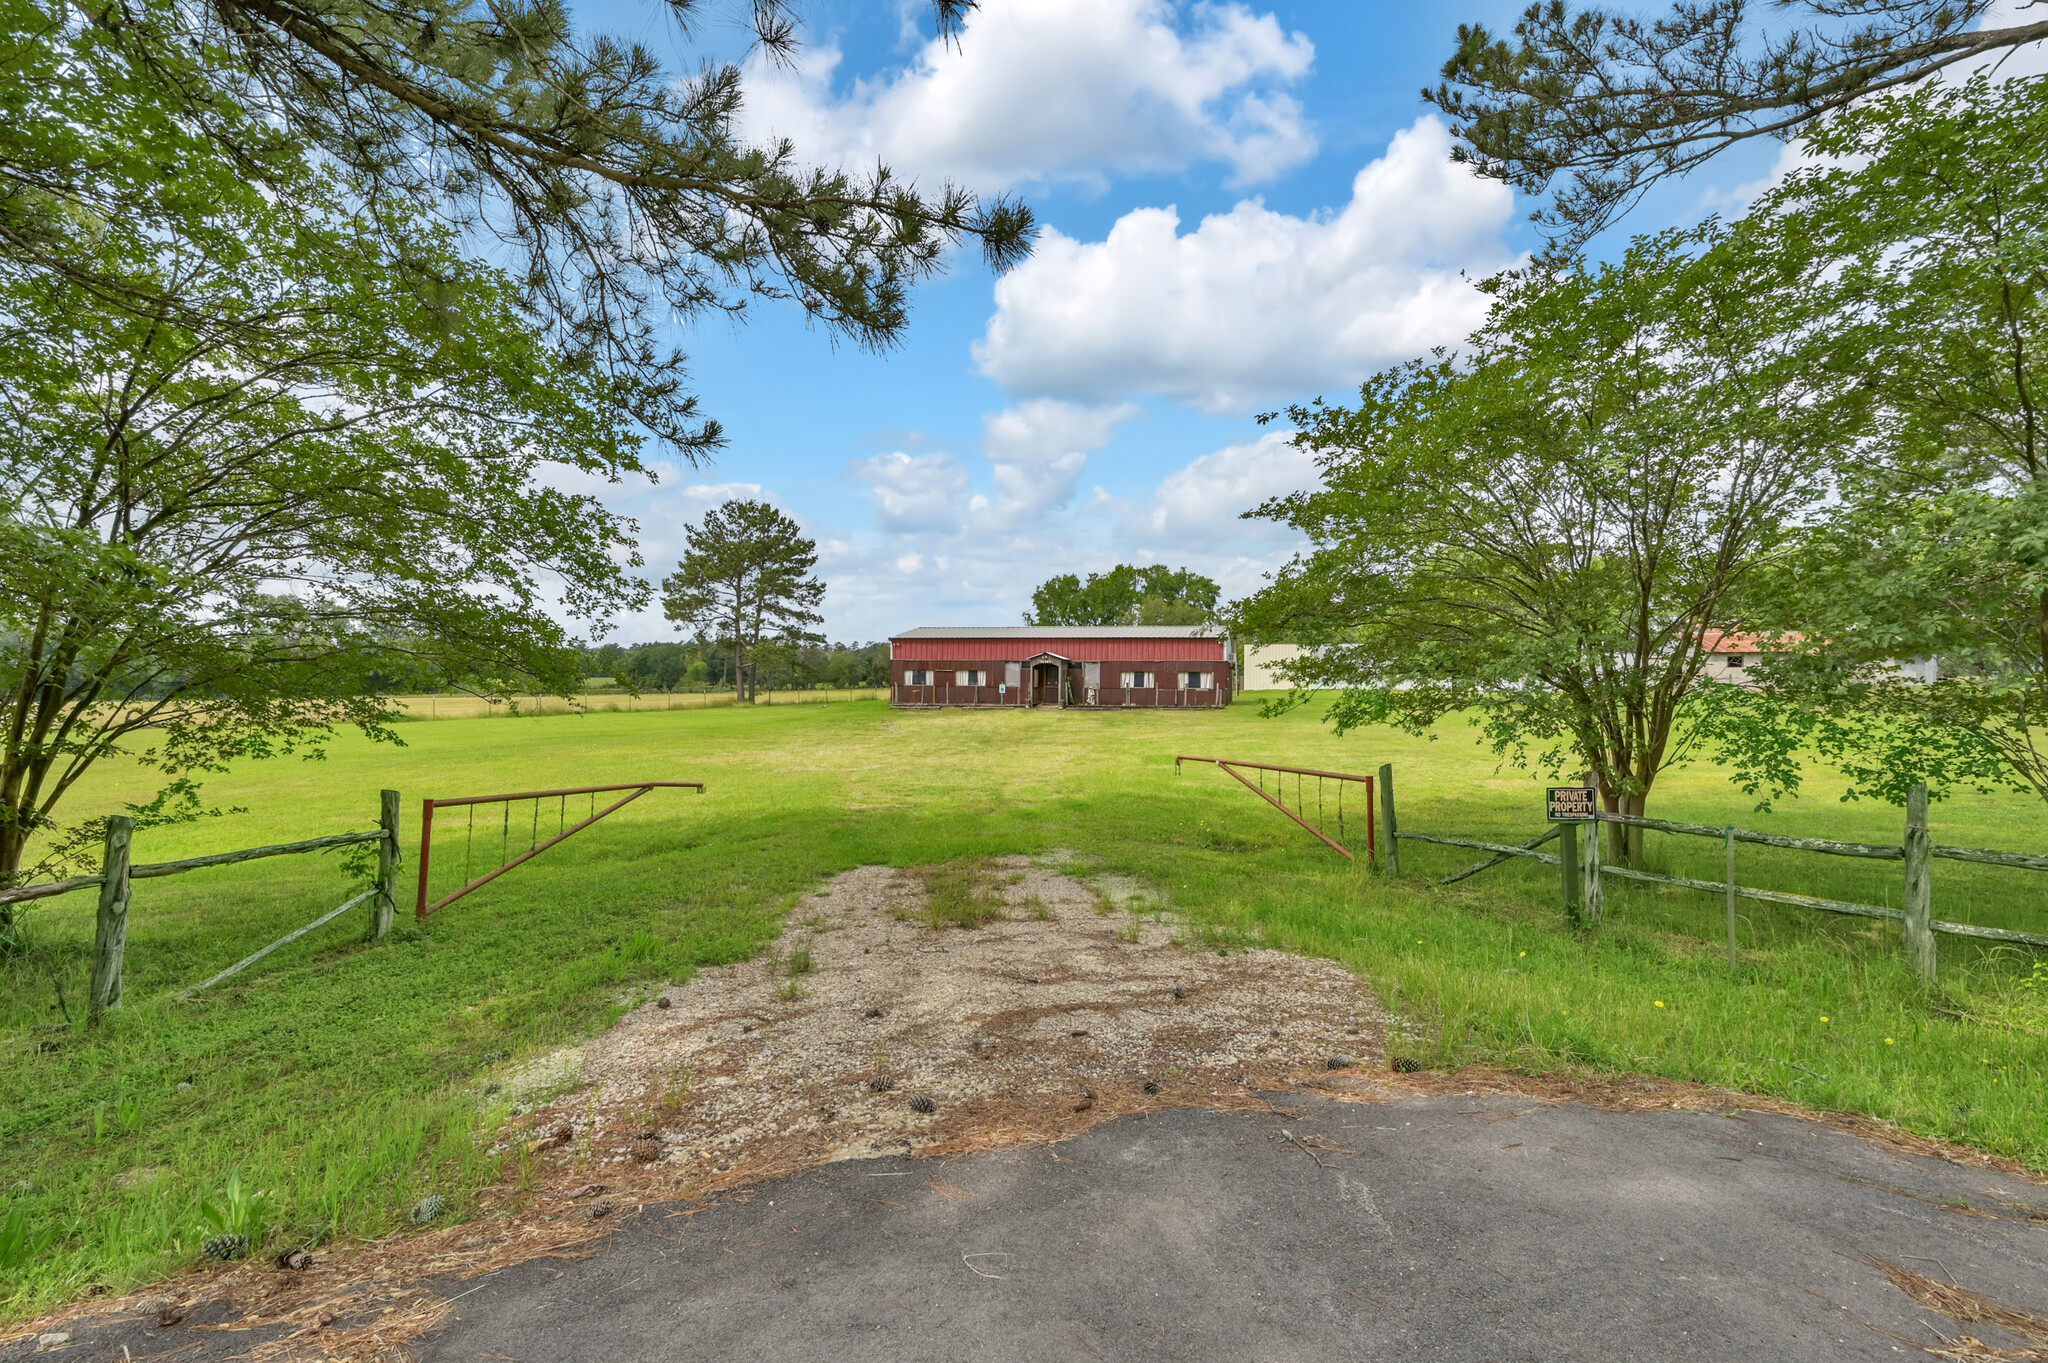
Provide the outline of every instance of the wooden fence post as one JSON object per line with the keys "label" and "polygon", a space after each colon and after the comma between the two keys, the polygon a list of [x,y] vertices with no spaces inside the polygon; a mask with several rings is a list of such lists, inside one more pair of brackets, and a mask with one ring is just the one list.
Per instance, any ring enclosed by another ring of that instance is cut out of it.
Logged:
{"label": "wooden fence post", "polygon": [[373,940],[384,940],[393,927],[398,870],[401,858],[399,842],[400,792],[390,789],[380,791],[380,825],[385,835],[378,847],[378,876],[373,918]]}
{"label": "wooden fence post", "polygon": [[1738,965],[1737,933],[1737,905],[1738,889],[1736,877],[1736,849],[1733,825],[1725,825],[1724,829],[1726,890],[1725,909],[1728,962],[1732,969]]}
{"label": "wooden fence post", "polygon": [[1931,926],[1931,841],[1927,815],[1928,789],[1923,781],[1911,789],[1907,804],[1907,821],[1903,847],[1905,864],[1904,925],[1904,942],[1909,963],[1927,984],[1935,983],[1937,968],[1937,949]]}
{"label": "wooden fence post", "polygon": [[1579,853],[1582,834],[1576,822],[1558,824],[1563,906],[1567,919],[1575,925],[1579,922],[1582,908],[1582,882]]}
{"label": "wooden fence post", "polygon": [[1588,924],[1596,924],[1604,920],[1604,883],[1602,878],[1601,825],[1597,818],[1583,824],[1581,832],[1584,840],[1582,857],[1584,878],[1585,916]]}
{"label": "wooden fence post", "polygon": [[108,822],[96,925],[94,959],[90,986],[89,1021],[96,1023],[105,1011],[120,1007],[127,924],[131,887],[130,870],[135,819],[113,815]]}
{"label": "wooden fence post", "polygon": [[1400,876],[1400,871],[1393,769],[1391,763],[1381,765],[1378,775],[1379,797],[1381,809],[1381,822],[1386,838],[1384,863],[1389,875]]}

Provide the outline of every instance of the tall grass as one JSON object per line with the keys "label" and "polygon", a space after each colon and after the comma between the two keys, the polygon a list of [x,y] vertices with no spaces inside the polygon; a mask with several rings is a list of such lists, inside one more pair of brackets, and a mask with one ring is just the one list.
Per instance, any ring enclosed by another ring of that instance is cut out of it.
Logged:
{"label": "tall grass", "polygon": [[[1940,986],[1926,991],[1905,970],[1895,925],[1778,908],[1746,910],[1739,969],[1724,961],[1718,900],[1685,891],[1613,886],[1606,925],[1575,933],[1558,910],[1554,870],[1512,863],[1446,891],[1426,884],[1470,855],[1406,843],[1401,882],[1343,862],[1210,768],[1173,774],[1176,750],[1353,771],[1397,764],[1404,827],[1513,841],[1540,828],[1540,781],[1495,767],[1453,723],[1432,743],[1374,731],[1335,739],[1308,712],[1262,721],[1250,705],[1199,713],[900,712],[860,702],[406,726],[402,748],[338,738],[325,761],[253,763],[209,784],[208,801],[248,812],[138,835],[137,860],[157,860],[370,826],[380,786],[417,798],[661,778],[706,780],[708,794],[659,790],[431,918],[375,947],[345,918],[191,1002],[174,993],[346,898],[352,883],[339,858],[291,857],[136,884],[126,1006],[95,1031],[79,1025],[94,916],[89,895],[37,902],[26,917],[33,950],[0,967],[1,1246],[51,1237],[6,1274],[1,1300],[17,1316],[101,1282],[121,1289],[192,1261],[207,1226],[199,1208],[233,1173],[269,1196],[269,1243],[386,1234],[429,1191],[462,1209],[479,1186],[517,1176],[491,1150],[508,1111],[492,1087],[521,1061],[600,1031],[650,986],[767,949],[795,897],[834,872],[869,863],[931,868],[941,908],[969,919],[985,908],[969,867],[990,855],[1055,853],[1071,871],[1138,881],[1204,939],[1260,940],[1337,959],[1365,974],[1399,1016],[1395,1048],[1430,1062],[1641,1069],[1871,1113],[2048,1167],[2048,1130],[2040,1115],[2048,983],[2035,953],[1943,938]],[[1695,769],[1660,785],[1652,814],[1865,841],[1897,840],[1899,811],[1837,802],[1823,790],[1758,816],[1718,772]],[[1937,917],[2048,931],[2044,879],[1944,861],[1936,865]],[[1835,898],[1897,903],[1899,866],[1743,848],[1744,881]],[[2048,849],[2048,810],[2019,797],[1970,796],[1936,807],[1937,842]],[[108,766],[80,794],[81,815],[147,797],[149,773]],[[1672,869],[1713,879],[1719,847],[1654,837],[1651,855]]]}

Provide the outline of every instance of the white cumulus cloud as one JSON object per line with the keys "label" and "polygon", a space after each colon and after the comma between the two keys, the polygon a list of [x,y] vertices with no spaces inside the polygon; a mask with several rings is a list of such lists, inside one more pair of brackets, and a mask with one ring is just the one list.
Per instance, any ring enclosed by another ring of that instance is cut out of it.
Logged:
{"label": "white cumulus cloud", "polygon": [[1147,500],[1125,522],[1124,531],[1136,541],[1164,548],[1240,547],[1248,542],[1297,538],[1293,531],[1273,522],[1244,520],[1241,516],[1271,498],[1315,486],[1318,473],[1313,457],[1293,444],[1292,432],[1275,432],[1200,457],[1164,478]]}
{"label": "white cumulus cloud", "polygon": [[854,462],[849,472],[855,480],[871,486],[878,530],[900,535],[947,536],[971,529],[980,532],[1030,530],[1069,506],[1090,453],[1109,443],[1117,426],[1137,413],[1135,405],[1090,406],[1039,398],[983,417],[983,446],[995,495],[971,494],[968,467],[948,452],[915,455],[897,451]]}
{"label": "white cumulus cloud", "polygon": [[1349,203],[1339,211],[1297,218],[1248,199],[1183,234],[1174,208],[1142,208],[1120,217],[1103,242],[1087,243],[1048,229],[1031,258],[995,284],[996,311],[974,353],[983,371],[1012,391],[1098,401],[1135,390],[1174,397],[1213,413],[1239,412],[1257,400],[1355,383],[1377,367],[1463,338],[1485,315],[1485,300],[1470,281],[1512,263],[1501,234],[1514,212],[1512,191],[1449,162],[1450,135],[1435,117],[1425,117],[1394,137],[1385,155],[1358,171]]}
{"label": "white cumulus cloud", "polygon": [[[1087,504],[1072,507],[1073,480],[1061,470],[1059,499],[1026,516],[1027,497],[973,498],[963,505],[954,480],[960,468],[946,456],[890,455],[855,466],[855,474],[877,484],[877,524],[824,567],[830,588],[826,607],[834,637],[879,637],[920,624],[1016,624],[1038,583],[1061,572],[1101,572],[1119,562],[1187,567],[1215,578],[1229,598],[1250,592],[1300,547],[1300,535],[1279,523],[1242,520],[1242,513],[1275,496],[1316,485],[1317,471],[1311,458],[1294,447],[1288,432],[1272,432],[1198,456],[1127,501],[1097,486]],[[1123,407],[1089,408],[1057,403],[1027,403],[984,418],[984,447],[990,459],[1063,466],[1073,449],[1106,443],[1131,410]],[[913,478],[919,473],[946,489],[948,516],[893,521],[885,508],[883,478]]]}
{"label": "white cumulus cloud", "polygon": [[842,93],[832,89],[841,54],[830,46],[814,50],[795,72],[758,61],[750,72],[743,127],[755,137],[787,136],[808,160],[859,167],[881,160],[912,176],[949,178],[979,189],[1003,189],[1033,180],[1076,179],[1102,186],[1109,172],[1170,172],[1203,160],[1229,163],[1236,185],[1263,181],[1312,157],[1317,143],[1299,104],[1284,88],[1307,74],[1315,56],[1310,40],[1239,4],[1197,3],[1184,19],[1172,0],[982,0],[957,43],[929,41],[904,68],[854,80]]}
{"label": "white cumulus cloud", "polygon": [[896,533],[947,531],[957,528],[963,512],[969,481],[967,472],[953,456],[944,452],[916,456],[898,451],[857,462],[852,469],[854,477],[872,485],[878,523],[881,529]]}
{"label": "white cumulus cloud", "polygon": [[989,512],[1006,525],[1030,521],[1068,505],[1090,453],[1107,445],[1117,425],[1135,415],[1139,409],[1130,403],[1100,408],[1048,399],[1036,399],[983,418],[983,445],[999,495],[993,506],[978,498],[976,510]]}

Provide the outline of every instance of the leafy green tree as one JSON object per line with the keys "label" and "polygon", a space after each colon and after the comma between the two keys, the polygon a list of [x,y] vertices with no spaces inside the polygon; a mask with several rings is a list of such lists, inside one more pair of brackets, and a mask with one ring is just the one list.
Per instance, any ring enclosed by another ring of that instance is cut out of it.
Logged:
{"label": "leafy green tree", "polygon": [[[27,848],[96,761],[127,752],[178,780],[238,757],[303,747],[340,722],[389,738],[375,677],[518,678],[526,689],[573,690],[582,670],[553,611],[593,622],[640,600],[628,523],[546,481],[561,469],[614,478],[639,470],[638,440],[601,365],[565,357],[549,344],[512,283],[461,258],[446,230],[389,219],[369,234],[349,210],[274,209],[240,215],[234,235],[215,243],[106,237],[99,274],[151,278],[204,306],[152,314],[99,297],[90,282],[47,271],[0,276],[0,497],[0,708],[0,880],[20,877]],[[304,171],[292,187],[298,204],[347,202],[346,186]]]}
{"label": "leafy green tree", "polygon": [[[1449,713],[1472,708],[1497,752],[1555,770],[1589,768],[1608,811],[1641,814],[1660,771],[1686,757],[1706,734],[1703,635],[1734,623],[1749,580],[1793,544],[1797,519],[1820,498],[1840,449],[1839,396],[1788,323],[1802,306],[1794,280],[1727,231],[1714,227],[1636,240],[1619,263],[1510,274],[1488,282],[1494,307],[1463,355],[1397,365],[1368,380],[1355,407],[1297,406],[1287,413],[1321,468],[1321,487],[1267,503],[1252,514],[1289,523],[1313,545],[1232,612],[1234,632],[1253,642],[1291,640],[1310,645],[1291,670],[1298,685],[1343,687],[1329,711],[1338,730],[1384,721],[1421,734]],[[1616,856],[1633,856],[1640,836],[1614,826]]]}
{"label": "leafy green tree", "polygon": [[638,688],[673,692],[684,680],[692,665],[691,651],[676,643],[660,643],[637,646],[622,656],[621,678]]}
{"label": "leafy green tree", "polygon": [[1058,575],[1041,584],[1034,592],[1032,610],[1023,617],[1026,625],[1106,626],[1111,625],[1198,625],[1213,618],[1221,590],[1215,582],[1189,569],[1170,569],[1160,565],[1137,566],[1120,564],[1105,573],[1090,573],[1084,582],[1075,574]]}
{"label": "leafy green tree", "polygon": [[[743,315],[756,297],[788,301],[829,330],[876,349],[894,343],[907,321],[907,287],[941,267],[948,247],[972,237],[999,270],[1029,250],[1031,214],[1008,199],[985,203],[953,185],[921,190],[879,165],[862,174],[805,166],[787,140],[749,145],[733,127],[743,94],[738,66],[715,62],[679,74],[639,42],[577,28],[562,0],[510,5],[483,0],[218,0],[196,5],[170,0],[0,0],[0,249],[17,267],[59,272],[145,314],[206,308],[161,275],[110,270],[91,258],[103,227],[132,236],[206,234],[207,205],[276,201],[311,152],[353,172],[369,211],[364,228],[405,234],[408,215],[431,211],[483,253],[495,243],[519,253],[525,296],[556,343],[613,377],[636,419],[686,453],[719,443],[684,388],[683,360],[657,336],[670,316]],[[785,58],[796,48],[795,10],[783,0],[756,0],[739,8],[765,50]],[[687,37],[706,17],[695,0],[668,0],[667,14]],[[933,0],[940,30],[956,35],[971,3]]]}
{"label": "leafy green tree", "polygon": [[174,240],[182,249],[232,255],[241,221],[275,205],[279,188],[303,184],[306,149],[285,131],[252,113],[240,100],[204,95],[215,76],[232,80],[232,64],[219,46],[181,44],[154,33],[146,6],[115,11],[56,0],[0,0],[0,267],[0,276],[52,274],[80,288],[101,305],[221,328],[260,329],[264,317],[223,315],[204,291],[184,291],[176,273],[154,268],[154,246]]}
{"label": "leafy green tree", "polygon": [[1650,17],[1544,0],[1529,5],[1507,38],[1480,24],[1459,25],[1457,50],[1442,69],[1442,82],[1423,96],[1446,112],[1461,143],[1453,157],[1534,197],[1556,188],[1554,201],[1535,215],[1567,247],[1585,242],[1664,178],[1684,174],[1724,149],[1756,138],[1785,138],[1810,133],[1817,121],[1865,96],[1913,84],[1953,66],[1983,61],[2048,38],[2048,17],[1980,28],[1995,0],[1782,0],[1765,8],[1745,0],[1675,0],[1667,12]]}
{"label": "leafy green tree", "polygon": [[671,621],[709,633],[732,649],[734,689],[744,698],[752,699],[758,686],[752,656],[767,641],[779,645],[823,640],[809,628],[823,619],[813,608],[823,599],[824,583],[809,575],[817,560],[815,542],[803,537],[795,521],[766,502],[736,498],[708,511],[700,524],[685,528],[686,549],[677,571],[662,583],[665,614]]}
{"label": "leafy green tree", "polygon": [[[2048,710],[2048,213],[2041,147],[2048,146],[2048,77],[1996,83],[1981,78],[1860,104],[1811,131],[1812,145],[1832,162],[1800,171],[1759,206],[1759,219],[1798,263],[1827,319],[1830,362],[1872,396],[1872,431],[1804,551],[1775,577],[1771,620],[1788,634],[1788,653],[1766,669],[1772,695],[1791,704],[1778,727],[1752,730],[1749,760],[1761,766],[1810,743],[1852,776],[1852,791],[1900,802],[1913,783],[2024,786],[2048,799],[2048,755],[2040,738]],[[1939,658],[1941,678],[1931,685],[1900,680],[1889,659]]]}

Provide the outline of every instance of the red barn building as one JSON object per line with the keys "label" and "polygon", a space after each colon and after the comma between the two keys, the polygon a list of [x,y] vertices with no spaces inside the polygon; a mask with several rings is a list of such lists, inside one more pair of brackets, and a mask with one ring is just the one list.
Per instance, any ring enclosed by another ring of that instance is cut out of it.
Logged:
{"label": "red barn building", "polygon": [[940,707],[1219,708],[1230,703],[1234,682],[1230,641],[1214,630],[1197,626],[1117,626],[1105,627],[917,628],[891,639],[891,704],[913,708]]}

